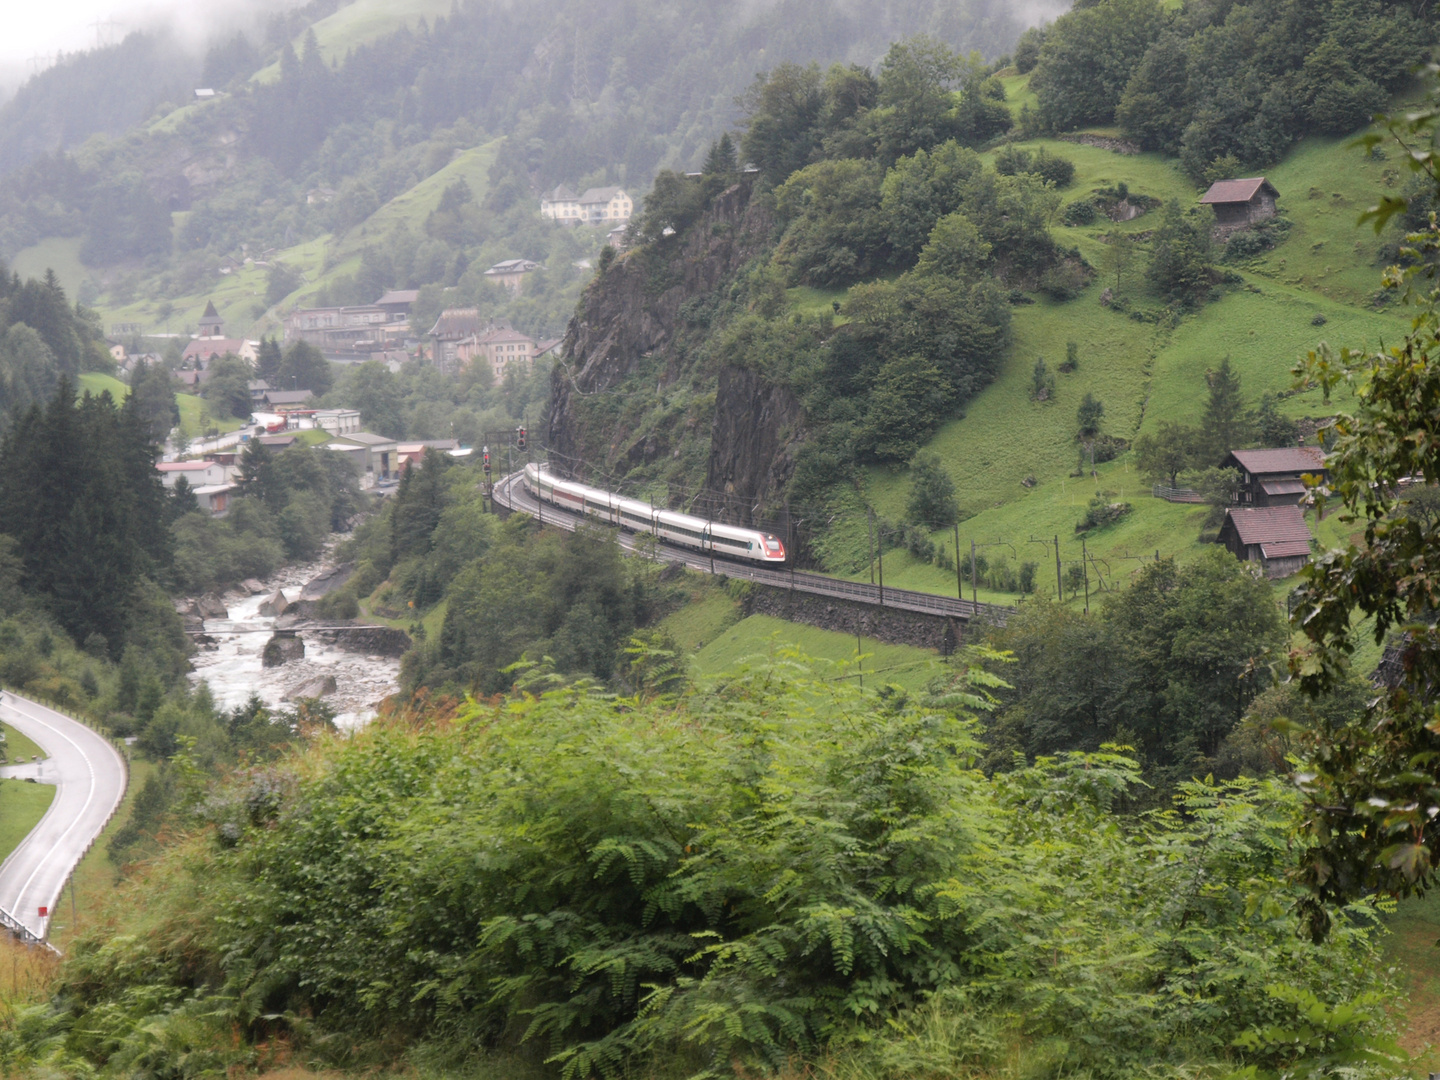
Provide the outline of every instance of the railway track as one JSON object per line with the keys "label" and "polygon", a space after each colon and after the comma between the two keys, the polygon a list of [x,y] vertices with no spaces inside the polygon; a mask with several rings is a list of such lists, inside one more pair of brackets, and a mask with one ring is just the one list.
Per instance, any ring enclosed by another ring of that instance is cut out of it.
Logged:
{"label": "railway track", "polygon": [[[698,571],[719,574],[780,588],[880,607],[928,614],[968,621],[979,618],[1002,624],[1012,608],[904,589],[890,588],[789,569],[777,569],[755,566],[660,542],[655,548],[656,555]],[[523,488],[520,472],[497,479],[492,490],[495,501],[513,511],[525,512],[550,524],[572,531],[581,520],[581,516],[547,504],[542,506]],[[637,549],[637,535],[619,531],[619,542],[623,548],[632,552]]]}

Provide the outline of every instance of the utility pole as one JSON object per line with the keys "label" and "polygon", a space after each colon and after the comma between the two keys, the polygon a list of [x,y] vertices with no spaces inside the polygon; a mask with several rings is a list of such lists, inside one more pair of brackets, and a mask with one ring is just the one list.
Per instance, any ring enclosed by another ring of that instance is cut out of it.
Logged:
{"label": "utility pole", "polygon": [[971,565],[972,587],[972,604],[978,608],[978,585],[977,583],[978,575],[976,563],[976,544],[972,537],[971,546]]}
{"label": "utility pole", "polygon": [[1058,537],[1056,533],[1054,538],[1055,550],[1055,558],[1057,577],[1057,602],[1063,602],[1063,582],[1061,570],[1061,558]]}
{"label": "utility pole", "polygon": [[863,662],[862,658],[863,648],[860,630],[861,626],[861,610],[857,605],[856,614],[857,661],[857,670],[859,674],[859,686],[863,691]]}
{"label": "utility pole", "polygon": [[957,598],[963,601],[963,583],[960,540],[958,530],[958,519],[954,524],[955,548],[955,556],[957,579]]}
{"label": "utility pole", "polygon": [[879,573],[879,605],[884,606],[883,559],[883,537],[877,523],[876,531],[877,545],[877,562]]}
{"label": "utility pole", "polygon": [[1089,613],[1089,593],[1088,570],[1088,557],[1085,540],[1082,536],[1082,568],[1084,575],[1085,597],[1085,604],[1084,611],[1087,616]]}
{"label": "utility pole", "polygon": [[874,586],[875,582],[874,561],[875,557],[874,550],[874,516],[873,509],[868,511],[867,522],[867,536],[869,555],[870,583]]}

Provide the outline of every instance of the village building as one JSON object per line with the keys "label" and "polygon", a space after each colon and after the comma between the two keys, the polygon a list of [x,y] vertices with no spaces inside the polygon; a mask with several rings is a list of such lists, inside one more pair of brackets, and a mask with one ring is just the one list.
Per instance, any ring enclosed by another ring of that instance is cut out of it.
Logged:
{"label": "village building", "polygon": [[211,337],[192,340],[185,348],[182,354],[182,376],[185,370],[202,372],[197,381],[202,382],[208,377],[208,369],[214,360],[226,355],[235,355],[253,366],[258,356],[258,342],[222,337]]}
{"label": "village building", "polygon": [[628,221],[632,213],[632,200],[622,188],[618,187],[589,188],[578,199],[582,221],[587,224],[596,225],[604,224],[611,225],[618,221]]}
{"label": "village building", "polygon": [[419,290],[388,290],[375,302],[375,306],[382,308],[391,316],[390,322],[408,321],[414,304],[419,300]]}
{"label": "village building", "polygon": [[541,264],[525,259],[511,259],[495,264],[483,273],[486,280],[503,286],[516,296],[521,294],[525,275],[543,268]]}
{"label": "village building", "polygon": [[200,509],[213,517],[223,517],[228,512],[229,502],[237,489],[237,485],[232,483],[205,485],[192,490]]}
{"label": "village building", "polygon": [[207,305],[199,321],[197,338],[223,338],[223,320],[219,315],[212,301],[207,301]]}
{"label": "village building", "polygon": [[579,196],[567,186],[563,184],[541,195],[541,213],[542,217],[568,224],[578,223],[580,217]]}
{"label": "village building", "polygon": [[1276,216],[1279,191],[1264,177],[1224,180],[1215,182],[1200,200],[1201,204],[1211,206],[1214,211],[1216,230],[1227,232],[1247,227]]}
{"label": "village building", "polygon": [[398,444],[397,449],[397,471],[402,474],[412,466],[419,465],[427,449],[434,449],[448,456],[454,456],[459,447],[459,442],[455,439],[430,439]]}
{"label": "village building", "polygon": [[491,328],[492,324],[482,319],[477,308],[453,308],[442,310],[428,334],[434,344],[433,361],[441,371],[452,374],[457,372],[472,359],[475,354],[478,339]]}
{"label": "village building", "polygon": [[579,195],[563,184],[541,195],[541,216],[564,224],[611,225],[629,220],[633,211],[633,201],[623,188],[615,186],[591,188]]}
{"label": "village building", "polygon": [[302,340],[312,345],[330,360],[342,363],[354,363],[374,359],[376,355],[401,350],[410,335],[409,311],[419,293],[414,290],[395,291],[386,292],[375,304],[333,307],[296,309],[284,319],[283,341],[287,344]]}
{"label": "village building", "polygon": [[1242,506],[1267,507],[1299,504],[1306,490],[1301,478],[1307,474],[1324,476],[1324,454],[1317,446],[1231,451],[1221,466],[1234,469],[1241,474],[1236,500]]}
{"label": "village building", "polygon": [[310,390],[300,390],[266,390],[261,400],[267,410],[276,413],[283,413],[305,409],[314,396]]}
{"label": "village building", "polygon": [[505,325],[495,327],[479,337],[472,352],[471,361],[480,360],[488,364],[496,382],[503,380],[508,372],[515,371],[523,376],[529,374],[530,366],[538,351],[536,340]]}
{"label": "village building", "polygon": [[346,454],[355,464],[358,473],[362,479],[362,486],[369,487],[381,481],[388,481],[398,474],[398,448],[395,440],[368,432],[358,431],[336,437],[324,445],[332,451]]}
{"label": "village building", "polygon": [[247,387],[252,403],[259,404],[263,404],[264,397],[265,393],[273,389],[266,380],[260,379],[258,380],[251,380],[247,382]]}
{"label": "village building", "polygon": [[1261,507],[1236,507],[1228,509],[1217,540],[1240,560],[1259,563],[1266,578],[1271,580],[1286,577],[1299,571],[1309,559],[1312,537],[1299,505],[1277,505]]}
{"label": "village building", "polygon": [[160,475],[162,485],[167,489],[172,489],[181,477],[184,477],[192,490],[205,486],[229,483],[234,477],[234,468],[213,460],[163,461],[154,466]]}
{"label": "village building", "polygon": [[322,409],[314,411],[312,418],[315,427],[324,430],[333,437],[360,431],[362,418],[359,410],[347,409]]}

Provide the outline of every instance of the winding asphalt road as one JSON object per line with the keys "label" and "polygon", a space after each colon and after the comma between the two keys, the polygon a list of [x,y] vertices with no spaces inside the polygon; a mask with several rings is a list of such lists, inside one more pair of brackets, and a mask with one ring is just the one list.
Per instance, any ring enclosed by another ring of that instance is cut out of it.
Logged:
{"label": "winding asphalt road", "polygon": [[121,803],[129,779],[124,760],[113,745],[85,725],[43,705],[7,691],[0,691],[0,722],[38,743],[48,756],[38,763],[14,765],[0,769],[0,777],[31,777],[58,787],[54,799],[42,819],[0,866],[0,914],[0,922],[18,923],[20,928],[42,941],[46,938],[52,913],[65,881]]}

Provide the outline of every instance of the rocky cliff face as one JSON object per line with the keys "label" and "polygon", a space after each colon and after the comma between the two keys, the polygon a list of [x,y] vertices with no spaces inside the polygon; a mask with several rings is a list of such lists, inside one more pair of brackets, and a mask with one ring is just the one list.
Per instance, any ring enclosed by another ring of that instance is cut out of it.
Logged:
{"label": "rocky cliff face", "polygon": [[545,435],[552,465],[559,472],[597,482],[664,484],[671,504],[690,503],[700,487],[744,496],[734,502],[774,501],[790,474],[786,446],[801,434],[804,417],[790,392],[767,384],[759,374],[727,365],[714,349],[714,335],[722,322],[745,308],[737,279],[771,244],[772,220],[745,180],[720,194],[696,223],[680,235],[621,256],[589,287],[568,329],[562,355],[554,371]]}
{"label": "rocky cliff face", "polygon": [[719,371],[706,484],[707,488],[734,496],[736,504],[744,506],[773,504],[782,494],[794,469],[791,450],[803,430],[803,410],[790,389],[769,383],[756,371],[728,366]]}

